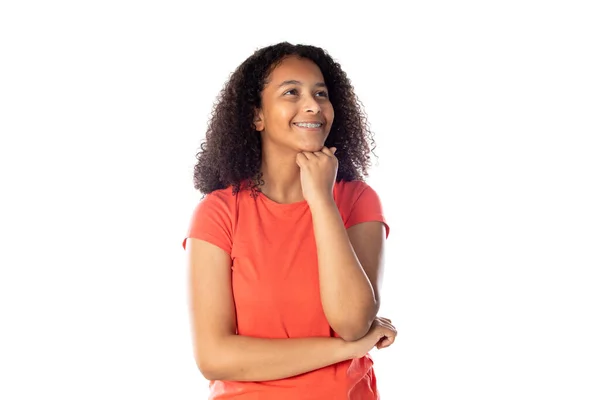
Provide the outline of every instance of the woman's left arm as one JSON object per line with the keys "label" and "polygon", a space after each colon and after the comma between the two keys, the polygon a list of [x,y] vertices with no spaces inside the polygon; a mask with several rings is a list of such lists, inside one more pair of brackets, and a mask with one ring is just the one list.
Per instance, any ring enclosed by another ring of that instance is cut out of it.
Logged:
{"label": "woman's left arm", "polygon": [[355,341],[366,335],[379,311],[380,301],[379,293],[383,274],[384,245],[386,233],[384,223],[377,221],[363,222],[346,229],[336,204],[331,197],[326,197],[321,201],[310,204],[313,221],[313,226],[317,249],[321,300],[326,317],[332,329],[347,341]]}

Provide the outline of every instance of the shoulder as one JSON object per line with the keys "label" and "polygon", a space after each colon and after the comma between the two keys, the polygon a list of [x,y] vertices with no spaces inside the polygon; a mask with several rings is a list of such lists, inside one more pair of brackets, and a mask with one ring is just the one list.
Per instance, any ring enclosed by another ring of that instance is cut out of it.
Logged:
{"label": "shoulder", "polygon": [[235,204],[239,193],[233,195],[233,189],[231,186],[226,188],[216,190],[206,194],[199,200],[198,204],[198,208],[205,207],[214,207],[229,208],[231,204]]}
{"label": "shoulder", "polygon": [[335,200],[345,225],[348,228],[361,222],[374,221],[379,221],[385,224],[386,230],[386,238],[389,233],[389,227],[385,219],[381,200],[378,194],[370,185],[363,181],[355,180],[357,181],[341,181],[336,184]]}
{"label": "shoulder", "polygon": [[360,197],[365,194],[377,196],[377,194],[373,188],[367,183],[365,181],[359,180],[347,181],[343,180],[336,183],[335,188],[335,192],[336,202],[340,205],[351,205],[355,203],[358,199]]}
{"label": "shoulder", "polygon": [[216,190],[206,194],[201,198],[195,206],[192,219],[199,222],[207,219],[218,220],[222,222],[230,222],[232,219],[236,209],[237,200],[239,193],[233,195],[232,187],[228,187],[228,188]]}
{"label": "shoulder", "polygon": [[[232,187],[214,191],[207,194],[196,204],[193,210],[186,238],[191,237],[204,240],[214,244],[229,252],[231,247],[231,240],[235,215],[237,196],[232,193]],[[182,245],[185,248],[186,239]]]}

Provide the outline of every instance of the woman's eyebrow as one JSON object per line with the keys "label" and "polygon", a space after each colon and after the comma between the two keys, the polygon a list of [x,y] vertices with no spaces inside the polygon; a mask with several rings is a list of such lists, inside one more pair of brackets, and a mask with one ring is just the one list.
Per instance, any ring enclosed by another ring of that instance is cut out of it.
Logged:
{"label": "woman's eyebrow", "polygon": [[[288,80],[284,81],[277,87],[280,88],[287,85],[293,85],[293,84],[302,86],[303,84],[302,82],[295,80]],[[322,87],[326,88],[326,84],[323,82],[319,82],[314,85],[316,87]]]}

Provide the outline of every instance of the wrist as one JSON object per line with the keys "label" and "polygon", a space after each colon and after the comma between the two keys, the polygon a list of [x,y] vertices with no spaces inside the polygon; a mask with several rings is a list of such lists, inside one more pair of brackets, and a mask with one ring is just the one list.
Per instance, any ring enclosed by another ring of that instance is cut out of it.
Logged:
{"label": "wrist", "polygon": [[333,198],[333,194],[327,194],[329,195],[324,195],[317,197],[314,199],[308,202],[309,207],[313,210],[327,209],[328,208],[335,207],[337,210],[337,206]]}
{"label": "wrist", "polygon": [[357,355],[356,342],[352,342],[346,341],[341,338],[334,338],[337,340],[338,352],[340,360],[344,361],[359,357]]}

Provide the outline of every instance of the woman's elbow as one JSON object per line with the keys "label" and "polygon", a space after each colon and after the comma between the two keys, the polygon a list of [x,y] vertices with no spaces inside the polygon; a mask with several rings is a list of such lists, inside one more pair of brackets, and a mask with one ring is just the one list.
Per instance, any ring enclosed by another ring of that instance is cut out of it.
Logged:
{"label": "woman's elbow", "polygon": [[206,380],[220,380],[220,374],[217,366],[215,362],[211,359],[205,355],[201,355],[197,354],[195,358],[197,367]]}
{"label": "woman's elbow", "polygon": [[331,327],[340,337],[346,341],[355,341],[364,337],[369,331],[376,317],[378,307],[366,312],[357,314],[352,317],[345,315],[336,321],[332,321]]}
{"label": "woman's elbow", "polygon": [[353,332],[346,334],[339,334],[342,339],[347,342],[352,342],[357,341],[361,339],[365,336],[368,331],[366,332],[362,333],[357,333]]}
{"label": "woman's elbow", "polygon": [[372,321],[365,320],[358,323],[351,325],[340,326],[337,330],[334,327],[334,331],[344,340],[348,342],[356,341],[363,338],[369,331],[371,327]]}

